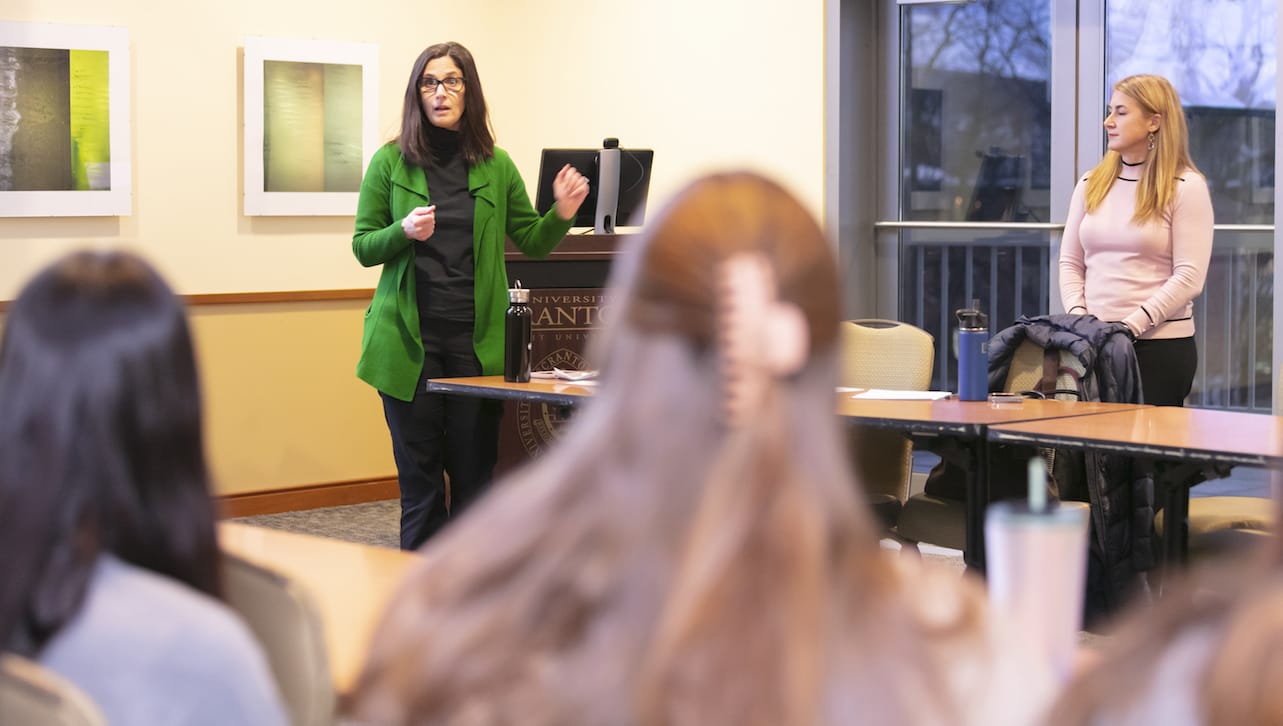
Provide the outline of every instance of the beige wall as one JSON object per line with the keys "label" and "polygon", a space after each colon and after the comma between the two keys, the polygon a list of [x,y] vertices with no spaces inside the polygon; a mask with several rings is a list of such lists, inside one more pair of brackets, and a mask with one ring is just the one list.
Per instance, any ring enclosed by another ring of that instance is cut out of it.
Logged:
{"label": "beige wall", "polygon": [[[386,138],[395,133],[403,84],[417,53],[428,43],[451,38],[469,46],[478,60],[500,146],[509,149],[532,190],[543,146],[594,146],[607,136],[656,151],[651,210],[699,171],[738,166],[766,171],[793,189],[818,215],[823,208],[824,4],[752,0],[652,0],[645,2],[479,0],[430,4],[390,1],[320,6],[298,0],[203,4],[145,0],[63,0],[58,3],[10,0],[0,14],[2,20],[125,26],[131,35],[133,215],[118,218],[0,219],[0,300],[11,299],[32,271],[64,251],[84,244],[132,247],[152,259],[182,294],[371,288],[377,272],[355,265],[350,252],[351,218],[244,217],[242,213],[240,48],[246,35],[373,42],[380,46],[380,129]],[[376,394],[352,378],[359,337],[361,302],[197,306],[193,315],[209,408],[211,455],[223,492],[239,492],[388,476],[394,472]]]}
{"label": "beige wall", "polygon": [[216,485],[222,494],[335,482],[396,476],[378,394],[353,376],[366,301],[328,302],[198,306],[192,309],[192,323],[204,388],[208,449]]}

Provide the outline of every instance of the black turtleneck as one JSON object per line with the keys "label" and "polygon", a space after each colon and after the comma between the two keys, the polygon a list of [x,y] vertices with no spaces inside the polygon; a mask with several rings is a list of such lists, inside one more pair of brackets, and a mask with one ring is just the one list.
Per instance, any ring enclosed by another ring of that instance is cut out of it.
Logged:
{"label": "black turtleneck", "polygon": [[474,317],[474,270],[473,237],[474,201],[468,190],[468,166],[459,148],[459,133],[428,125],[428,134],[434,162],[425,169],[430,204],[435,204],[435,232],[426,242],[415,243],[416,282],[421,332],[425,338],[430,334],[433,320],[472,322]]}

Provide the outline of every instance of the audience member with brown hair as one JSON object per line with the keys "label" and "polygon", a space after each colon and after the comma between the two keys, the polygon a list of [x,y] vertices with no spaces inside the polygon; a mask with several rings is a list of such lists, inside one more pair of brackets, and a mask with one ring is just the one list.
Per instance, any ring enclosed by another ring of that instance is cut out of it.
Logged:
{"label": "audience member with brown hair", "polygon": [[834,408],[839,312],[838,280],[831,246],[807,211],[783,188],[754,174],[711,175],[688,186],[623,254],[611,279],[612,309],[590,352],[602,371],[600,386],[553,451],[516,475],[424,550],[426,560],[408,579],[379,628],[350,710],[360,722],[402,724],[961,724],[1030,723],[1048,698],[1050,677],[1016,658],[989,623],[980,589],[950,573],[914,569],[881,552],[872,516],[861,504]]}
{"label": "audience member with brown hair", "polygon": [[1118,623],[1115,633],[1080,676],[1068,686],[1051,713],[1050,724],[1161,724],[1175,726],[1199,724],[1283,724],[1283,542],[1276,535],[1258,550],[1257,556],[1234,563],[1224,561],[1198,572],[1151,607],[1138,608]]}

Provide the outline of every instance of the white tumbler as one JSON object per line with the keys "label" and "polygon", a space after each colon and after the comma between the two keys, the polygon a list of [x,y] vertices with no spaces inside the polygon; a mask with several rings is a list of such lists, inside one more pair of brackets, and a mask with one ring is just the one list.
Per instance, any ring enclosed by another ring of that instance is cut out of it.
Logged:
{"label": "white tumbler", "polygon": [[995,615],[1010,624],[1033,656],[1043,660],[1063,682],[1071,674],[1081,625],[1088,546],[1089,506],[1078,502],[1038,502],[1035,509],[1024,501],[1003,501],[992,504],[987,511],[985,527],[986,573],[990,601]]}

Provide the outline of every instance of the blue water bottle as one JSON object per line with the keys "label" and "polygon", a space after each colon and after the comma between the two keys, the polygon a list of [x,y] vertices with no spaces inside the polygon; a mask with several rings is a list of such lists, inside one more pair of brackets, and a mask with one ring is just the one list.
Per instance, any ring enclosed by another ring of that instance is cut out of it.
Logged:
{"label": "blue water bottle", "polygon": [[956,310],[959,328],[958,365],[958,381],[959,399],[966,401],[979,401],[986,400],[988,392],[988,342],[990,336],[987,317],[979,308],[979,300],[972,300],[970,307]]}

